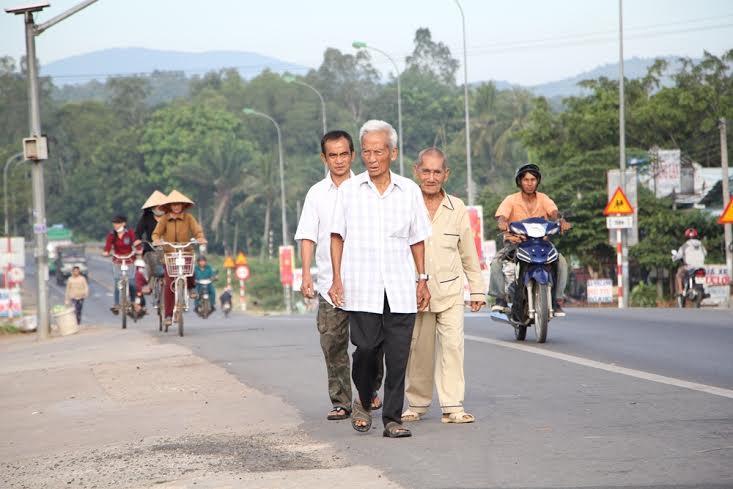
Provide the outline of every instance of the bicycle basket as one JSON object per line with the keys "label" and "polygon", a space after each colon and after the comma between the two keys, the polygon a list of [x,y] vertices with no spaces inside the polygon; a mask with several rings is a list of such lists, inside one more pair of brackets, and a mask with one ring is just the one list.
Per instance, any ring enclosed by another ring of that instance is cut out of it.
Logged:
{"label": "bicycle basket", "polygon": [[194,258],[194,253],[190,252],[186,252],[182,253],[165,253],[165,262],[167,274],[171,277],[178,277],[182,276],[187,277],[193,276]]}

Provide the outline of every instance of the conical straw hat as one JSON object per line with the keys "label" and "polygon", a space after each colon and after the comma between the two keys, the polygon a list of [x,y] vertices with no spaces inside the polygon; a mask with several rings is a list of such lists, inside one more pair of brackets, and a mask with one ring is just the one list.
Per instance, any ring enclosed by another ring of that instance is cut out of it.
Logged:
{"label": "conical straw hat", "polygon": [[185,204],[186,208],[194,205],[193,201],[180,192],[174,189],[170,193],[165,200],[164,203],[168,208],[171,204],[178,203]]}
{"label": "conical straw hat", "polygon": [[146,209],[156,207],[164,204],[167,200],[167,196],[163,193],[156,189],[149,197],[140,209]]}

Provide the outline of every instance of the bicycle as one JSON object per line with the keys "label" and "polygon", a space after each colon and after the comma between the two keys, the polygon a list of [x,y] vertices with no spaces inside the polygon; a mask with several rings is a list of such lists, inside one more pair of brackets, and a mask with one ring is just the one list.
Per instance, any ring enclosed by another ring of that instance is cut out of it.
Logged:
{"label": "bicycle", "polygon": [[[112,257],[120,261],[119,265],[121,277],[117,284],[115,284],[119,292],[120,302],[120,313],[122,321],[122,329],[126,329],[127,325],[127,317],[132,305],[129,301],[129,278],[128,274],[130,260],[136,253],[134,249],[130,254],[122,256],[113,253]],[[115,267],[117,264],[113,264]]]}
{"label": "bicycle", "polygon": [[[147,286],[150,290],[151,298],[153,306],[157,313],[158,319],[159,332],[163,332],[164,318],[164,296],[163,292],[164,274],[159,276],[158,268],[163,266],[161,258],[162,252],[156,249],[155,251],[148,251],[148,253],[152,253],[156,255],[155,260],[150,260],[146,261],[146,267],[149,265],[150,270],[147,270],[148,274],[148,282]],[[152,243],[145,241],[141,242],[148,244],[153,247]]]}
{"label": "bicycle", "polygon": [[[183,251],[187,248],[199,242],[192,240],[190,242],[181,244],[164,241],[157,242],[157,247],[168,245],[176,251],[169,253],[165,253],[165,261],[166,271],[173,281],[172,285],[174,296],[173,320],[177,323],[179,336],[183,337],[184,325],[183,313],[189,310],[189,300],[187,278],[192,277],[194,272],[195,255],[193,251]],[[167,332],[169,326],[165,325],[165,331]]]}

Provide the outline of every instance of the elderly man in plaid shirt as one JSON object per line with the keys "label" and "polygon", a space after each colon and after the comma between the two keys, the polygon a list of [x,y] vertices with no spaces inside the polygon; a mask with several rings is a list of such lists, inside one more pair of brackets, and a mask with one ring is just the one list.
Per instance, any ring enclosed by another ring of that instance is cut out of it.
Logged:
{"label": "elderly man in plaid shirt", "polygon": [[431,232],[431,226],[419,187],[412,181],[390,172],[390,164],[398,158],[397,135],[393,127],[384,121],[370,120],[360,129],[361,155],[367,171],[348,180],[339,187],[332,223],[331,254],[333,269],[333,284],[328,294],[335,305],[349,312],[352,342],[356,347],[353,357],[352,376],[360,398],[353,404],[352,425],[357,431],[366,432],[370,429],[372,420],[369,406],[376,373],[379,347],[383,348],[386,365],[383,412],[384,436],[395,438],[411,436],[411,432],[402,426],[401,415],[404,399],[405,374],[416,313],[428,306],[430,299],[424,260],[425,251],[424,242]]}

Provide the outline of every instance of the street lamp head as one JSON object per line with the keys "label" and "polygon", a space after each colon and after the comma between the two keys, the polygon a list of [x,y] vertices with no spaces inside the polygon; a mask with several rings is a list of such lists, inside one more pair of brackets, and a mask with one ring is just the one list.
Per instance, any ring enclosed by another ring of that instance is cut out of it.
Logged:
{"label": "street lamp head", "polygon": [[256,112],[254,109],[250,108],[244,108],[243,111],[243,113],[250,115],[252,115],[256,113]]}
{"label": "street lamp head", "polygon": [[19,15],[20,14],[31,13],[40,11],[50,6],[50,2],[37,2],[29,4],[16,6],[17,7],[6,8],[5,11],[7,13]]}
{"label": "street lamp head", "polygon": [[297,80],[296,79],[294,76],[287,74],[283,74],[281,78],[284,81],[287,83],[291,83]]}
{"label": "street lamp head", "polygon": [[367,43],[362,41],[356,41],[352,42],[352,47],[356,49],[363,49],[367,48]]}

